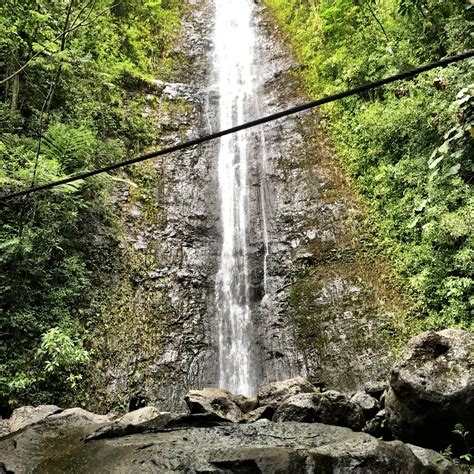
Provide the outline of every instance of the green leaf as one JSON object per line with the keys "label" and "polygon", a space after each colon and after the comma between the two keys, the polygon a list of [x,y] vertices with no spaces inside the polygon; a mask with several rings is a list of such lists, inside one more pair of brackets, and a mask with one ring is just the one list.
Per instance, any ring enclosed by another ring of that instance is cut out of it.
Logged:
{"label": "green leaf", "polygon": [[408,226],[409,229],[411,229],[415,227],[419,222],[419,218],[418,216],[414,218]]}
{"label": "green leaf", "polygon": [[7,250],[10,248],[15,247],[19,245],[20,241],[19,237],[14,237],[14,238],[1,242],[0,243],[0,249],[3,250]]}
{"label": "green leaf", "polygon": [[442,177],[443,180],[450,176],[452,176],[458,173],[461,167],[461,164],[459,163],[450,168],[446,174]]}
{"label": "green leaf", "polygon": [[444,156],[445,155],[443,155],[438,158],[430,163],[429,165],[429,169],[433,169],[436,168],[439,163],[443,160]]}
{"label": "green leaf", "polygon": [[420,204],[415,210],[416,212],[420,212],[425,208],[427,203],[428,203],[428,199],[423,199]]}
{"label": "green leaf", "polygon": [[447,154],[449,150],[449,143],[446,141],[438,148],[439,152],[443,154]]}

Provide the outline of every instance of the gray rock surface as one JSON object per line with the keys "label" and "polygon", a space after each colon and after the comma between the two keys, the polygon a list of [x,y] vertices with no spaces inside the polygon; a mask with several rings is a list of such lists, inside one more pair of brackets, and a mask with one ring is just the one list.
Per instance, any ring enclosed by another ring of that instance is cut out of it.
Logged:
{"label": "gray rock surface", "polygon": [[146,422],[155,418],[163,414],[164,413],[152,406],[148,406],[127,413],[121,417],[117,422],[125,424],[129,424],[136,425]]}
{"label": "gray rock surface", "polygon": [[[238,403],[245,406],[245,397],[240,396],[236,396],[225,390],[210,388],[205,388],[201,390],[191,390],[185,397],[185,401],[191,413],[191,414],[206,413],[214,413],[219,416],[234,422],[240,422],[243,418],[243,413]],[[248,399],[251,407],[255,406],[255,401]]]}
{"label": "gray rock surface", "polygon": [[276,422],[285,422],[290,421],[311,423],[317,421],[318,408],[314,401],[315,393],[300,393],[286,398],[277,408],[272,420]]}
{"label": "gray rock surface", "polygon": [[368,382],[364,385],[365,394],[366,393],[379,400],[384,392],[388,389],[389,385],[387,381],[379,381],[375,382],[372,381]]}
{"label": "gray rock surface", "polygon": [[363,429],[363,431],[377,438],[382,438],[385,440],[393,440],[393,435],[391,431],[388,426],[386,418],[386,412],[384,408],[378,412],[372,419],[368,420]]}
{"label": "gray rock surface", "polygon": [[350,401],[348,397],[336,391],[329,391],[322,393],[303,393],[292,396],[286,399],[277,409],[272,421],[285,422],[283,421],[317,422],[340,426],[345,426],[355,430],[361,430],[364,424],[365,420],[360,406]]}
{"label": "gray rock surface", "polygon": [[363,412],[366,419],[370,419],[379,411],[380,405],[377,399],[370,395],[365,392],[360,391],[355,393],[351,398],[351,402],[352,402],[360,406]]}
{"label": "gray rock surface", "polygon": [[302,393],[312,393],[316,392],[316,388],[307,380],[302,377],[296,377],[291,379],[276,382],[263,386],[258,389],[258,399],[259,405],[269,405],[275,408],[288,397]]}
{"label": "gray rock surface", "polygon": [[251,398],[240,395],[236,396],[234,396],[233,400],[242,411],[245,414],[250,412],[254,410],[259,406],[257,398]]}
{"label": "gray rock surface", "polygon": [[268,405],[262,406],[244,415],[244,421],[247,423],[253,423],[262,420],[271,420],[274,414],[274,408]]}
{"label": "gray rock surface", "polygon": [[410,449],[426,468],[434,468],[441,472],[449,474],[452,473],[467,472],[469,469],[465,466],[463,467],[457,466],[448,460],[438,452],[410,444],[405,444]]}
{"label": "gray rock surface", "polygon": [[0,440],[1,464],[2,471],[19,473],[34,472],[39,474],[72,473],[189,473],[231,472],[272,474],[293,472],[304,473],[358,472],[363,473],[417,473],[460,472],[456,467],[449,464],[433,464],[429,456],[423,455],[423,462],[407,446],[400,442],[387,443],[373,438],[363,433],[354,433],[347,428],[319,424],[258,422],[253,424],[230,424],[211,428],[167,427],[161,431],[83,442],[84,433],[95,426],[84,424],[88,417],[56,417],[52,416]]}
{"label": "gray rock surface", "polygon": [[11,416],[8,420],[4,421],[1,434],[4,435],[8,433],[17,431],[27,426],[38,422],[46,418],[51,415],[56,414],[62,411],[62,409],[54,405],[41,405],[36,407],[30,406],[24,406],[14,410]]}
{"label": "gray rock surface", "polygon": [[[123,218],[122,229],[124,234],[121,259],[125,269],[112,277],[117,280],[116,293],[120,295],[124,303],[107,311],[103,323],[97,330],[98,339],[103,337],[95,379],[94,409],[101,410],[132,410],[151,404],[165,411],[181,411],[185,409],[183,397],[190,387],[212,386],[217,379],[217,346],[214,338],[214,280],[217,269],[219,250],[217,164],[215,158],[217,142],[174,153],[136,167],[137,176],[147,175],[147,185],[142,196],[137,196],[136,189],[127,186],[117,194],[117,205]],[[180,37],[175,39],[177,56],[184,60],[177,62],[171,83],[156,81],[149,91],[150,99],[145,105],[144,113],[157,138],[156,148],[171,146],[190,138],[209,133],[216,124],[217,111],[211,110],[209,86],[213,7],[208,0],[198,0],[189,8],[183,8]]]}
{"label": "gray rock surface", "polygon": [[474,433],[474,333],[458,330],[445,330],[438,332],[425,332],[417,336],[410,341],[391,370],[390,387],[385,400],[388,424],[396,437],[404,441],[439,450],[444,449],[450,444],[462,441],[459,436],[451,434],[457,422],[463,424],[466,430]]}
{"label": "gray rock surface", "polygon": [[88,441],[105,438],[112,438],[153,430],[162,429],[173,419],[173,415],[168,412],[159,412],[155,407],[144,407],[144,408],[133,411],[126,414],[118,419],[104,425],[86,435],[85,440]]}
{"label": "gray rock surface", "polygon": [[449,467],[438,464],[424,463],[418,458],[408,446],[398,441],[387,442],[381,441],[366,434],[358,433],[357,435],[327,445],[321,446],[309,452],[314,472],[329,473],[346,473],[366,474],[399,473],[399,474],[433,472],[462,472],[462,470],[448,462]]}

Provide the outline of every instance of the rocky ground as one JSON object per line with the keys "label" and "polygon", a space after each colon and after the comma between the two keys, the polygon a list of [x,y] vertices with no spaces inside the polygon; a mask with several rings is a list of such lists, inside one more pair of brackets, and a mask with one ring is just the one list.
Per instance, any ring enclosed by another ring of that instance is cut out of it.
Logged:
{"label": "rocky ground", "polygon": [[365,390],[350,394],[332,390],[322,391],[301,377],[273,383],[260,388],[256,398],[249,398],[214,388],[191,391],[185,396],[188,413],[161,412],[152,405],[120,416],[96,415],[79,408],[64,409],[54,406],[25,407],[15,410],[11,417],[0,424],[0,473],[112,472],[201,473],[336,473],[345,472],[368,473],[468,473],[468,467],[452,463],[433,449],[450,444],[457,449],[450,439],[455,423],[463,423],[465,432],[473,430],[474,396],[474,334],[462,331],[447,330],[421,334],[412,340],[392,369],[390,382],[367,383]]}

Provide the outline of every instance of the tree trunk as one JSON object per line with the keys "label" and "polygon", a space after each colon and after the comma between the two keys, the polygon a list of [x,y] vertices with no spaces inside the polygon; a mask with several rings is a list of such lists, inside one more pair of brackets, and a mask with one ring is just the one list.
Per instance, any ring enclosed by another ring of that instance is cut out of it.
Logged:
{"label": "tree trunk", "polygon": [[12,82],[11,107],[11,113],[14,114],[17,110],[19,93],[20,89],[20,74],[18,74],[13,78]]}
{"label": "tree trunk", "polygon": [[[61,39],[60,51],[62,52],[65,50],[66,44],[67,33],[74,2],[74,0],[70,0],[68,7],[65,21],[63,29],[63,33]],[[54,78],[52,83],[51,90],[45,111],[47,115],[51,107],[52,102],[57,86],[59,82],[62,70],[62,64],[59,64]]]}

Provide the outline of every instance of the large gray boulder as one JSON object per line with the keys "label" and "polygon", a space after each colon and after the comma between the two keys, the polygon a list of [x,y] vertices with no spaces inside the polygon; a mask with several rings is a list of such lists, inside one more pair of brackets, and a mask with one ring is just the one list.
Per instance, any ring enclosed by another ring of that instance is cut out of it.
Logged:
{"label": "large gray boulder", "polygon": [[50,416],[61,412],[63,408],[53,405],[41,405],[36,407],[30,406],[24,406],[14,410],[10,418],[4,422],[2,435],[17,431],[27,426],[37,423]]}
{"label": "large gray boulder", "polygon": [[67,426],[75,427],[91,425],[100,425],[110,422],[110,418],[105,415],[98,415],[81,408],[75,408],[63,409],[54,405],[41,405],[36,407],[30,406],[24,406],[14,410],[10,418],[3,421],[0,430],[0,437],[6,436],[10,434],[34,425],[49,421]]}
{"label": "large gray boulder", "polygon": [[[237,396],[225,390],[214,388],[205,388],[201,390],[191,390],[185,397],[185,401],[189,409],[191,414],[209,413],[213,413],[223,418],[233,422],[239,422],[243,420],[244,414],[240,406],[244,405],[248,411],[256,407],[256,402],[239,395]],[[248,404],[244,403],[248,400]]]}
{"label": "large gray boulder", "polygon": [[131,424],[136,425],[144,423],[149,421],[163,414],[156,408],[152,406],[147,406],[127,413],[118,419],[117,422],[124,424]]}
{"label": "large gray boulder", "polygon": [[425,468],[435,468],[438,472],[447,473],[470,472],[469,468],[465,467],[457,466],[451,462],[439,453],[435,451],[410,444],[406,444],[415,455],[421,462]]}
{"label": "large gray boulder", "polygon": [[87,419],[76,413],[68,417],[59,417],[54,421],[50,417],[0,440],[0,472],[51,474],[56,473],[110,473],[114,472],[135,473],[232,473],[260,473],[264,474],[353,472],[358,473],[421,473],[462,472],[457,467],[443,460],[442,466],[438,458],[434,465],[431,455],[422,454],[415,456],[412,450],[401,442],[389,443],[375,439],[363,433],[355,433],[346,428],[315,423],[270,423],[237,424],[229,423],[211,428],[165,427],[156,431],[84,442],[82,433],[94,425],[82,426]]}
{"label": "large gray boulder", "polygon": [[285,422],[290,421],[311,423],[317,421],[317,407],[314,401],[314,393],[301,393],[289,397],[280,405],[278,407],[273,417],[273,421],[278,422]]}
{"label": "large gray boulder", "polygon": [[258,402],[260,406],[267,405],[271,406],[276,409],[279,404],[288,397],[302,393],[315,393],[316,389],[310,382],[302,377],[295,377],[295,378],[272,383],[262,387],[258,391]]}
{"label": "large gray boulder", "polygon": [[445,448],[462,440],[451,432],[456,424],[461,423],[470,433],[474,433],[474,333],[458,330],[445,330],[438,332],[424,332],[411,340],[391,370],[390,387],[385,397],[386,415],[389,426],[397,439],[438,450]]}
{"label": "large gray boulder", "polygon": [[301,393],[287,398],[277,409],[272,421],[283,422],[287,421],[312,422],[317,422],[339,426],[345,426],[355,430],[361,430],[364,425],[365,421],[361,407],[350,400],[347,396],[335,391],[329,391],[322,393]]}
{"label": "large gray boulder", "polygon": [[110,438],[143,432],[154,429],[162,429],[172,420],[172,414],[168,412],[161,412],[153,406],[148,406],[137,410],[127,413],[113,422],[104,421],[104,424],[87,435],[84,440],[89,441],[104,438]]}
{"label": "large gray boulder", "polygon": [[245,423],[253,423],[262,420],[271,420],[274,414],[274,409],[270,406],[262,406],[255,409],[245,414],[244,419]]}
{"label": "large gray boulder", "polygon": [[[310,451],[310,457],[314,467],[314,472],[325,473],[379,474],[384,473],[417,473],[430,472],[417,457],[410,448],[400,441],[384,442],[363,433],[327,445],[322,446]],[[432,472],[445,472],[435,470]]]}

